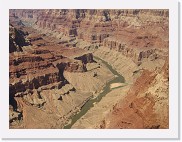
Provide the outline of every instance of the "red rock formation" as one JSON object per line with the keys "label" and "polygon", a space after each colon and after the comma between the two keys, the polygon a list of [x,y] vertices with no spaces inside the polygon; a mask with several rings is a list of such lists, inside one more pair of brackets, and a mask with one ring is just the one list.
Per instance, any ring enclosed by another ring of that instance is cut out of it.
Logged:
{"label": "red rock formation", "polygon": [[[29,35],[26,37],[32,45],[36,47],[35,49],[25,49],[26,53],[15,55],[10,53],[10,103],[14,108],[15,110],[23,105],[26,107],[25,112],[29,112],[31,109],[25,106],[25,102],[29,102],[31,105],[44,104],[44,102],[35,90],[49,86],[48,88],[61,87],[68,83],[63,74],[64,71],[73,72],[83,72],[87,71],[86,64],[94,62],[92,53],[86,53],[82,50],[77,48],[69,48],[72,47],[77,47],[83,43],[81,42],[86,42],[88,44],[82,46],[89,47],[88,49],[105,48],[116,51],[133,60],[138,66],[142,64],[145,59],[152,61],[159,59],[165,60],[168,56],[169,36],[169,10],[126,10],[75,10],[10,10],[10,22],[18,27],[31,26],[43,32],[48,32],[57,39],[43,34],[39,34],[28,28],[23,28]],[[156,84],[161,81],[161,84],[165,84],[166,80],[169,80],[168,76],[167,61],[161,72],[144,70],[141,76],[136,81],[128,93],[127,98],[123,101],[119,102],[113,109],[113,111],[109,114],[107,119],[103,121],[100,127],[103,128],[168,128],[167,95],[160,97],[162,91],[167,93],[167,86],[157,86]],[[51,95],[47,99],[46,107],[52,107],[51,111],[56,111],[58,107],[54,107],[55,103]],[[11,38],[10,43],[11,52],[24,50],[20,48],[23,44],[15,47],[14,42]],[[153,109],[159,109],[160,104],[163,104],[162,99],[164,100],[164,111],[159,110],[158,112]],[[62,95],[56,94],[56,100],[62,100]],[[24,119],[29,123],[28,114],[24,114]],[[152,86],[153,85],[155,92],[147,92]],[[162,123],[162,119],[159,113],[164,114],[164,122]],[[63,94],[69,94],[69,91],[65,91]],[[24,95],[23,102],[20,98]],[[34,110],[35,115],[37,110]],[[59,34],[59,38],[56,37]]]}
{"label": "red rock formation", "polygon": [[22,48],[20,47],[27,45],[27,44],[24,37],[23,32],[20,30],[18,30],[11,25],[9,25],[9,52],[11,53],[17,51],[17,52],[21,52],[22,50]]}
{"label": "red rock formation", "polygon": [[[114,106],[112,111],[109,113],[107,117],[100,126],[102,128],[112,128],[117,129],[115,128],[124,129],[139,129],[137,128],[146,129],[150,129],[167,128],[169,127],[169,123],[168,100],[168,85],[164,85],[168,82],[165,78],[166,77],[168,73],[168,60],[166,60],[166,62],[164,66],[159,72],[155,73],[150,72],[146,70],[144,70],[142,74],[136,81],[130,89],[127,96],[124,100],[122,100]],[[162,97],[162,93],[158,90],[162,90],[165,91],[164,97]],[[159,86],[158,87],[157,82],[164,84]],[[161,77],[158,81],[158,77],[162,74],[162,79]],[[158,104],[162,104],[163,108]],[[148,91],[152,89],[152,91]]]}
{"label": "red rock formation", "polygon": [[[48,106],[53,103],[52,109],[54,109],[61,106],[55,104],[54,102],[58,103],[63,100],[61,95],[62,95],[60,90],[66,86],[69,86],[62,90],[64,91],[67,90],[63,95],[69,94],[69,91],[76,91],[74,87],[65,79],[63,75],[64,71],[71,72],[83,72],[87,71],[86,64],[94,62],[92,53],[86,53],[84,50],[76,48],[69,48],[62,45],[57,44],[47,41],[47,36],[33,32],[30,28],[23,27],[23,30],[27,30],[29,35],[26,35],[23,41],[28,40],[31,45],[26,47],[23,43],[22,45],[21,51],[23,52],[15,54],[10,52],[10,63],[9,61],[10,68],[9,72],[10,82],[9,88],[10,92],[9,96],[10,96],[10,114],[10,123],[12,123],[12,128],[17,127],[33,128],[38,126],[43,127],[46,125],[36,125],[34,124],[30,125],[25,122],[29,122],[32,116],[28,113],[31,109],[35,111],[33,113],[37,114],[40,111],[36,108],[43,107],[44,109],[44,105]],[[78,104],[75,104],[78,106],[91,96],[87,93],[83,98],[77,99]],[[67,115],[62,112],[56,111],[54,117],[50,120],[55,121],[52,119],[58,119],[55,115]],[[50,94],[50,96],[57,98],[55,99],[50,99],[49,101],[45,99],[46,94]],[[24,126],[19,126],[13,122],[23,119],[22,123],[19,123]],[[45,43],[45,45],[37,46],[37,41],[41,41]],[[18,43],[21,41],[22,35],[17,35],[19,36],[14,39],[18,39]],[[70,107],[69,110],[64,110],[73,113],[75,108]],[[56,88],[60,94],[54,96]],[[62,125],[66,122],[66,118],[59,124]],[[43,115],[48,115],[46,111]],[[49,129],[52,126],[48,125]],[[45,107],[48,111],[50,109]],[[12,30],[15,31],[15,29]]]}
{"label": "red rock formation", "polygon": [[56,31],[64,34],[69,37],[77,37],[92,44],[97,44],[102,45],[111,49],[116,50],[127,56],[132,57],[135,62],[140,62],[144,58],[148,58],[149,56],[154,59],[160,56],[156,50],[162,48],[168,48],[168,18],[169,14],[168,10],[12,10],[10,12],[11,16],[17,16],[31,23],[32,19],[34,19],[36,25],[43,29],[48,29]]}

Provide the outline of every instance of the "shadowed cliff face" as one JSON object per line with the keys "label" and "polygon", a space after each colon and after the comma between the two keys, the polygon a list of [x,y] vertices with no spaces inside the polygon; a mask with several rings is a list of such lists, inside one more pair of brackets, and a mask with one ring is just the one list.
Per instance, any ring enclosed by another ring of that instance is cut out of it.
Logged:
{"label": "shadowed cliff face", "polygon": [[[67,120],[66,116],[68,117],[80,108],[84,103],[84,101],[91,97],[92,93],[90,92],[83,92],[80,90],[78,91],[65,79],[64,74],[65,71],[69,73],[83,73],[87,71],[87,63],[95,63],[93,59],[93,55],[81,49],[64,47],[63,45],[56,44],[49,39],[46,35],[39,34],[37,31],[22,25],[15,24],[16,28],[10,25],[10,36],[13,40],[14,47],[12,46],[10,41],[10,59],[9,63],[10,69],[9,73],[10,83],[9,87],[10,93],[9,95],[10,99],[10,128],[46,128],[57,127],[61,128],[62,126]],[[51,111],[54,115],[46,120],[44,118],[48,116]],[[61,125],[55,125],[59,119]],[[36,119],[36,122],[32,122],[31,123],[32,119]],[[22,34],[25,32],[27,33],[26,35]],[[30,44],[26,44],[25,40],[26,41]],[[38,114],[41,114],[38,119]],[[48,122],[51,124],[45,124]],[[45,110],[42,112],[40,111]]]}
{"label": "shadowed cliff face", "polygon": [[16,52],[21,52],[23,51],[21,47],[27,45],[29,44],[25,41],[24,35],[25,37],[25,33],[24,33],[20,30],[18,30],[14,27],[11,25],[9,25],[9,51],[10,53],[14,52],[18,51]]}
{"label": "shadowed cliff face", "polygon": [[[153,59],[160,58],[164,58],[161,54],[161,48],[167,49],[169,40],[168,39],[168,32],[169,34],[168,25],[168,18],[169,14],[168,10],[10,10],[10,20],[17,16],[26,21],[33,24],[36,28],[44,29],[45,30],[54,31],[58,34],[66,36],[69,43],[69,38],[75,37],[91,44],[95,44],[97,48],[103,46],[116,51],[120,52],[124,55],[132,58],[134,62],[140,64],[142,59],[148,58]],[[168,54],[167,53],[162,53],[163,54]]]}
{"label": "shadowed cliff face", "polygon": [[[104,85],[103,83],[110,79],[111,73],[99,65],[94,61],[93,56],[97,56],[106,61],[121,74],[125,77],[127,83],[131,85],[126,97],[118,102],[113,100],[113,108],[109,107],[107,112],[101,112],[104,110],[99,110],[104,116],[93,128],[168,128],[168,83],[169,79],[168,70],[169,24],[169,10],[105,10],[64,10],[66,9],[46,10],[10,10],[10,36],[10,105],[10,109],[14,115],[11,114],[10,121],[24,119],[20,124],[13,123],[12,128],[20,127],[29,128],[51,128],[62,128],[68,118],[86,102],[93,92],[97,92],[99,87]],[[33,116],[39,113],[38,107],[46,111],[40,113],[40,118],[31,125],[31,119],[37,119]],[[55,115],[42,121],[50,113]],[[86,121],[80,123],[88,125]],[[51,123],[45,125],[46,121]],[[28,114],[32,110],[32,115]],[[27,46],[26,41],[30,44]]]}

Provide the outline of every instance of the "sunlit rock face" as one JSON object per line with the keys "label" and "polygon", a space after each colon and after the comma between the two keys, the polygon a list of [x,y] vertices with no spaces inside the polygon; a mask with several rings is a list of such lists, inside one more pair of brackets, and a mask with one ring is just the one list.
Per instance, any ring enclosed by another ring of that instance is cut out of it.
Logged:
{"label": "sunlit rock face", "polygon": [[[95,92],[101,91],[106,82],[114,77],[107,67],[94,60],[95,55],[108,63],[119,73],[124,76],[129,89],[124,89],[127,97],[114,97],[109,102],[101,100],[98,104],[94,105],[94,110],[91,109],[85,116],[73,125],[73,128],[153,128],[169,128],[168,117],[168,90],[169,76],[168,72],[169,40],[169,10],[163,10],[142,9],[132,10],[85,10],[68,10],[64,9],[48,10],[20,10],[10,10],[10,44],[9,48],[10,56],[10,69],[9,73],[10,79],[10,128],[63,128],[68,121],[70,116],[77,112],[90,99],[92,95],[99,95]],[[112,94],[121,94],[124,93],[118,89]],[[104,108],[106,103],[110,104],[105,111]],[[92,124],[92,118],[89,113],[93,114],[94,119]],[[100,112],[98,115],[92,112]],[[107,94],[105,99],[107,101]]]}

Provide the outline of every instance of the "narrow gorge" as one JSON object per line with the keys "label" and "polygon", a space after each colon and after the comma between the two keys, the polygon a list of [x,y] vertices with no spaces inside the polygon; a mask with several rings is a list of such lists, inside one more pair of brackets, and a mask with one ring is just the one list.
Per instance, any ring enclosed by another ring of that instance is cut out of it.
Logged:
{"label": "narrow gorge", "polygon": [[9,125],[11,129],[69,129],[153,129],[165,129],[169,128],[169,44],[169,11],[157,9],[126,10],[81,10],[51,9],[39,10],[23,9],[19,10],[11,9],[9,13],[9,21],[10,19],[9,31]]}

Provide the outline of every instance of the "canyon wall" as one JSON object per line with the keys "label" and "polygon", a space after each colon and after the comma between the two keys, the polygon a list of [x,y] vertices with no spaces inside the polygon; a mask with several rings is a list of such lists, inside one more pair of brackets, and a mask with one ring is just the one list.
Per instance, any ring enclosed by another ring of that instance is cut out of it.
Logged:
{"label": "canyon wall", "polygon": [[[15,23],[14,27],[10,24],[10,39],[14,38],[14,44],[19,43],[13,49],[10,43],[9,68],[10,66],[9,75],[9,88],[10,92],[9,96],[10,114],[10,128],[62,128],[67,121],[69,117],[81,109],[82,106],[93,96],[93,92],[96,92],[101,89],[104,84],[104,81],[113,78],[112,74],[105,69],[96,62],[94,61],[92,53],[84,51],[83,49],[75,48],[69,48],[53,42],[45,35],[40,34],[35,30]],[[68,77],[69,75],[79,76],[87,82],[89,86],[83,86],[84,82],[76,82]],[[98,83],[96,87],[95,84],[93,75],[96,71],[99,76],[95,79]],[[26,35],[20,34],[20,30],[25,31]],[[27,41],[28,45],[21,41]],[[16,37],[16,32],[18,32],[18,37]],[[20,51],[18,47],[22,47]],[[105,79],[107,75],[108,79]]]}
{"label": "canyon wall", "polygon": [[[131,10],[67,10],[63,9],[49,10],[10,10],[10,22],[18,26],[30,27],[38,31],[32,35],[29,28],[29,35],[25,36],[32,45],[37,47],[36,51],[26,48],[29,55],[20,54],[14,59],[14,54],[10,55],[10,86],[12,107],[17,103],[21,109],[22,101],[18,100],[18,96],[27,96],[28,93],[33,94],[31,90],[41,90],[33,95],[28,95],[33,97],[39,96],[34,100],[27,98],[31,104],[50,107],[52,103],[59,106],[59,102],[49,101],[53,99],[44,98],[41,96],[42,86],[49,86],[47,90],[58,88],[58,92],[61,87],[68,86],[66,90],[66,94],[75,90],[81,94],[85,91],[94,92],[98,92],[98,86],[101,87],[105,81],[104,76],[108,80],[112,76],[109,71],[97,69],[97,73],[101,73],[99,81],[90,74],[88,67],[94,65],[93,55],[98,57],[108,62],[116,70],[123,75],[126,81],[131,87],[127,94],[125,100],[121,99],[115,106],[95,128],[168,128],[168,78],[163,77],[168,75],[168,70],[167,65],[169,53],[169,10],[149,10],[145,9]],[[64,102],[56,114],[63,116],[74,108],[68,109],[69,105]],[[83,99],[79,101],[75,97],[67,100],[74,100],[72,103],[75,108],[77,106],[75,102],[82,103],[92,95],[87,94],[82,95]],[[58,95],[57,100],[64,100],[64,95]],[[20,47],[13,50],[10,52],[22,51]],[[86,80],[91,77],[93,79],[90,84]],[[80,85],[81,79],[84,79],[84,83]],[[139,109],[145,106],[146,109]],[[24,27],[24,32],[28,29]],[[164,106],[164,110],[159,108]],[[81,48],[86,50],[84,53]],[[100,85],[94,85],[95,82]],[[14,115],[21,118],[22,113],[20,116]],[[111,121],[116,118],[115,122]],[[110,74],[107,77],[106,73]],[[86,84],[88,87],[84,88]],[[53,94],[51,92],[46,94]],[[57,84],[52,86],[51,84]],[[82,90],[82,93],[78,91]]]}
{"label": "canyon wall", "polygon": [[22,50],[22,48],[20,47],[27,45],[28,43],[26,42],[24,37],[25,33],[24,33],[20,30],[18,30],[11,25],[9,25],[9,33],[10,31],[9,38],[9,45],[10,43],[9,48],[9,52],[11,53],[17,51],[17,52],[21,52]]}
{"label": "canyon wall", "polygon": [[50,31],[54,31],[59,34],[68,38],[76,37],[76,38],[89,43],[89,45],[94,45],[95,48],[102,46],[115,50],[128,57],[132,58],[134,62],[140,64],[143,58],[151,58],[151,60],[158,58],[164,58],[163,56],[164,54],[168,55],[168,53],[160,53],[163,48],[168,48],[168,37],[169,31],[168,27],[169,11],[167,10],[64,10],[60,10],[14,10],[10,11],[10,14],[19,17],[24,20],[30,23],[34,20],[34,26],[41,29]]}
{"label": "canyon wall", "polygon": [[[169,66],[168,59],[166,59],[166,61],[163,67],[159,70],[155,72],[150,72],[146,70],[141,75],[131,87],[127,94],[127,95],[123,100],[118,102],[113,108],[112,110],[102,122],[100,126],[100,128],[112,128],[117,129],[115,128],[124,129],[128,129],[132,128],[133,129],[137,128],[144,129],[155,129],[159,128],[163,129],[169,127],[169,94],[168,90],[169,86],[168,81],[168,70]],[[111,121],[114,119],[116,121]]]}

